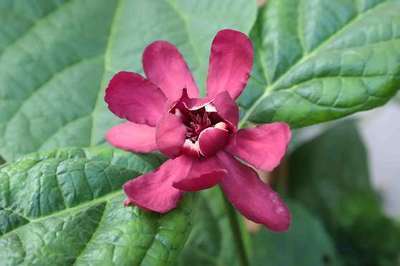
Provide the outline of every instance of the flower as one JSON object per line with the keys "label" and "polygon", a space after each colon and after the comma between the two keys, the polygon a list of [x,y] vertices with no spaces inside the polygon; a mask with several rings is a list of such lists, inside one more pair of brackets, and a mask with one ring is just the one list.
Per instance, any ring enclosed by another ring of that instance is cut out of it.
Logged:
{"label": "flower", "polygon": [[109,129],[106,137],[107,141],[116,147],[135,152],[145,153],[159,150],[169,158],[160,168],[125,183],[124,190],[127,196],[126,205],[135,205],[144,209],[160,213],[165,213],[176,207],[184,192],[202,190],[219,184],[229,200],[239,212],[252,221],[263,224],[273,231],[283,231],[288,229],[291,219],[290,213],[286,205],[270,187],[260,180],[256,172],[241,160],[261,170],[270,171],[279,164],[287,148],[291,133],[287,124],[278,122],[247,129],[238,129],[239,112],[235,100],[245,88],[253,62],[253,50],[251,42],[245,34],[234,30],[227,29],[218,32],[212,43],[207,80],[207,97],[200,98],[196,84],[186,63],[175,46],[165,41],[157,41],[147,46],[143,54],[143,68],[147,79],[140,74],[129,72],[119,72],[112,78],[106,91],[105,100],[113,113],[129,121]]}

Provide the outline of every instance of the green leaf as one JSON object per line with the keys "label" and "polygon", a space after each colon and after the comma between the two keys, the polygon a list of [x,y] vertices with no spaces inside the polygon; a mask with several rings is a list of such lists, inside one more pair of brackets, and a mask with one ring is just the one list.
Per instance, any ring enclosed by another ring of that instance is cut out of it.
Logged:
{"label": "green leaf", "polygon": [[249,121],[260,123],[275,121],[286,121],[294,127],[300,127],[334,119],[384,104],[396,91],[400,86],[400,0],[302,0],[298,1],[286,0],[272,0],[260,11],[258,20],[253,32],[253,39],[256,44],[256,66],[253,75],[257,81],[250,82],[251,92],[245,93],[241,99],[243,114],[242,125]]}
{"label": "green leaf", "polygon": [[328,130],[318,137],[294,151],[289,160],[289,189],[291,197],[300,201],[322,219],[330,233],[334,236],[337,248],[347,265],[383,266],[396,264],[399,255],[400,237],[400,228],[392,221],[385,216],[380,205],[379,197],[372,188],[369,177],[367,153],[360,136],[354,123],[349,120]]}
{"label": "green leaf", "polygon": [[[193,220],[194,224],[188,240],[182,252],[180,259],[180,266],[190,265],[195,266],[218,266],[225,265],[236,266],[240,265],[240,259],[237,251],[236,240],[232,233],[230,222],[226,210],[224,203],[224,199],[220,189],[214,188],[209,190],[203,191],[198,199]],[[246,232],[242,232],[246,247],[249,253],[250,239],[246,239]]]}
{"label": "green leaf", "polygon": [[[185,266],[185,265],[204,266],[219,265],[220,261],[219,254],[222,250],[221,238],[225,237],[221,230],[224,228],[229,232],[228,223],[225,227],[219,227],[219,219],[213,215],[209,205],[207,203],[205,198],[200,197],[195,209],[196,211],[194,217],[194,224],[188,240],[180,256],[180,265]],[[234,247],[232,244],[228,249],[224,250],[233,251]]]}
{"label": "green leaf", "polygon": [[292,224],[288,232],[276,234],[264,229],[261,230],[252,236],[252,248],[253,246],[252,266],[327,266],[341,265],[336,255],[334,244],[319,220],[312,216],[305,208],[298,204],[292,203],[289,205],[292,215]]}
{"label": "green leaf", "polygon": [[226,0],[169,0],[39,0],[35,1],[13,0],[1,0],[0,6],[0,154],[7,160],[11,160],[20,155],[39,150],[44,150],[65,146],[86,146],[102,142],[105,131],[119,121],[107,109],[103,100],[103,91],[112,75],[121,70],[141,72],[141,54],[146,45],[158,39],[164,39],[176,44],[186,58],[200,85],[204,84],[208,62],[208,57],[211,41],[216,32],[222,28],[234,28],[248,33],[255,20],[257,10],[255,1],[239,0],[234,1]]}
{"label": "green leaf", "polygon": [[186,197],[180,207],[165,215],[142,211],[137,208],[123,206],[124,195],[121,189],[122,184],[131,178],[153,169],[161,163],[160,157],[153,155],[136,155],[103,147],[89,149],[71,148],[44,153],[38,153],[26,156],[13,163],[9,163],[0,169],[0,260],[2,265],[173,265],[178,254],[185,242],[190,229],[192,196]]}

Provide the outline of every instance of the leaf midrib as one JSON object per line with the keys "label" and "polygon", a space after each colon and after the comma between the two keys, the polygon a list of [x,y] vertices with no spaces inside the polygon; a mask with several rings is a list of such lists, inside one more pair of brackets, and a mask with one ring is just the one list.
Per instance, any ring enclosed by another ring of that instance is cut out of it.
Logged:
{"label": "leaf midrib", "polygon": [[[290,74],[291,70],[302,64],[314,56],[328,44],[329,44],[331,40],[335,38],[348,29],[348,28],[361,19],[366,15],[372,12],[382,5],[388,3],[387,0],[379,3],[367,10],[358,14],[348,21],[348,23],[331,35],[325,40],[323,41],[316,47],[310,52],[302,56],[302,58],[300,59],[286,70],[282,75],[271,84],[267,85],[264,89],[264,91],[260,97],[248,108],[245,114],[239,123],[239,128],[243,127],[249,119],[251,115],[261,102],[275,90],[276,86]],[[263,71],[265,73],[267,73],[264,65],[262,65]]]}
{"label": "leaf midrib", "polygon": [[107,209],[107,202],[104,207],[100,218],[95,229],[92,234],[88,240],[85,245],[75,257],[75,261],[74,262],[72,265],[78,265],[76,264],[78,260],[85,251],[89,245],[96,235],[96,233],[101,226],[105,216]]}
{"label": "leaf midrib", "polygon": [[[31,223],[35,223],[43,221],[47,219],[52,218],[63,216],[70,213],[77,213],[81,210],[87,209],[91,207],[102,203],[107,202],[122,195],[123,194],[122,189],[121,189],[114,191],[105,195],[89,201],[84,202],[73,207],[63,209],[63,210],[52,213],[51,214],[42,216],[38,218],[35,218],[31,219],[27,217],[23,217],[28,220],[28,223],[22,224],[24,225],[19,226],[8,232],[0,236],[0,239],[8,235],[21,228],[31,224]],[[14,210],[8,209],[12,212]],[[15,214],[19,215],[18,213]]]}

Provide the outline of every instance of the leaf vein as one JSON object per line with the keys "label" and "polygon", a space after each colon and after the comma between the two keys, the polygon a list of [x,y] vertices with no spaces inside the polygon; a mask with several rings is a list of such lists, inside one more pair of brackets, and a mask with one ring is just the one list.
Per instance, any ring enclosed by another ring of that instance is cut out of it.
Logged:
{"label": "leaf vein", "polygon": [[107,211],[106,211],[108,204],[107,200],[102,210],[102,214],[99,220],[95,229],[85,245],[84,245],[79,253],[75,258],[75,261],[71,264],[75,266],[78,260],[86,250],[90,244],[93,240],[98,230],[101,226],[106,215]]}
{"label": "leaf vein", "polygon": [[346,30],[351,26],[358,20],[370,13],[377,8],[387,2],[383,1],[358,14],[348,21],[346,25],[339,29],[327,38],[320,43],[313,51],[309,52],[306,56],[302,57],[298,60],[290,67],[273,83],[269,85],[265,88],[264,92],[249,108],[243,117],[238,126],[242,128],[256,108],[264,99],[266,97],[274,90],[276,85],[288,75],[292,69],[296,68],[299,65],[311,58],[333,39],[338,36]]}
{"label": "leaf vein", "polygon": [[22,39],[29,34],[43,21],[56,12],[62,10],[66,6],[72,2],[72,0],[66,0],[65,2],[58,6],[54,9],[50,11],[46,14],[38,19],[39,20],[34,21],[31,26],[18,37],[13,41],[3,48],[3,52],[0,54],[0,58],[4,55],[5,51],[14,45],[15,45]]}

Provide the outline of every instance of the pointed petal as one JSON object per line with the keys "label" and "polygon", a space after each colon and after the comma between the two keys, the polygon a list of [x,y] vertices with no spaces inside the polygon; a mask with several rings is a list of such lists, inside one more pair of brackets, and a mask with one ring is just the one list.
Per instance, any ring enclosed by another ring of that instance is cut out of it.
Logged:
{"label": "pointed petal", "polygon": [[212,102],[212,103],[215,107],[218,114],[221,118],[230,123],[231,127],[235,130],[236,130],[239,119],[239,111],[238,107],[227,91],[222,91],[224,92],[219,93]]}
{"label": "pointed petal", "polygon": [[180,98],[172,105],[171,110],[176,108],[190,110],[197,110],[205,106],[211,102],[212,101],[207,98],[190,98],[188,94],[187,89],[183,89]]}
{"label": "pointed petal", "polygon": [[227,169],[228,172],[225,178],[222,179],[221,186],[224,192],[229,200],[239,212],[252,221],[263,224],[271,230],[276,231],[286,231],[291,223],[291,216],[288,208],[278,195],[278,194],[271,189],[269,185],[262,182],[259,178],[254,170],[249,167],[244,165],[228,154],[224,152],[218,153],[218,158],[222,166]]}
{"label": "pointed petal", "polygon": [[183,193],[183,192],[173,187],[172,183],[186,177],[191,167],[191,160],[186,157],[179,157],[175,159],[166,161],[161,167],[153,172],[148,173],[124,183],[124,191],[128,198],[125,202],[126,205],[135,205],[144,209],[161,213],[165,213],[176,207]]}
{"label": "pointed petal", "polygon": [[156,142],[159,150],[167,156],[171,158],[174,158],[180,155],[182,147],[185,141],[186,128],[179,117],[169,113],[166,113],[160,121],[156,129]]}
{"label": "pointed petal", "polygon": [[246,35],[238,31],[228,29],[219,31],[212,42],[207,82],[207,95],[212,97],[223,91],[228,91],[232,98],[235,99],[239,96],[246,85],[253,63],[253,52],[252,43]]}
{"label": "pointed petal", "polygon": [[238,157],[259,169],[267,171],[271,171],[279,164],[285,153],[291,137],[291,132],[289,126],[285,123],[278,123],[274,123],[261,125],[254,128],[244,129],[239,130],[234,136],[232,140],[226,149],[231,154]]}
{"label": "pointed petal", "polygon": [[182,93],[182,89],[186,88],[190,97],[195,99],[199,95],[197,87],[190,71],[184,59],[176,47],[170,43],[165,41],[157,41],[147,46],[143,54],[143,68],[148,78],[154,83],[161,88],[165,95],[172,101],[179,99]]}
{"label": "pointed petal", "polygon": [[174,187],[184,191],[197,191],[209,188],[219,183],[222,178],[226,175],[227,171],[219,166],[215,156],[210,158],[201,160],[193,160],[191,169],[187,177],[173,184]]}
{"label": "pointed petal", "polygon": [[113,127],[107,132],[106,136],[106,140],[112,145],[118,148],[130,151],[142,153],[146,153],[151,152],[157,150],[156,139],[156,129],[147,125],[141,124],[137,124],[129,122],[126,122],[119,125]]}
{"label": "pointed petal", "polygon": [[142,124],[147,124],[151,126],[155,126],[157,122],[161,117],[164,111],[164,107],[167,99],[159,88],[148,80],[144,79],[141,75],[131,72],[118,72],[111,80],[106,90],[105,99],[110,110],[119,117],[124,118],[132,122]]}

